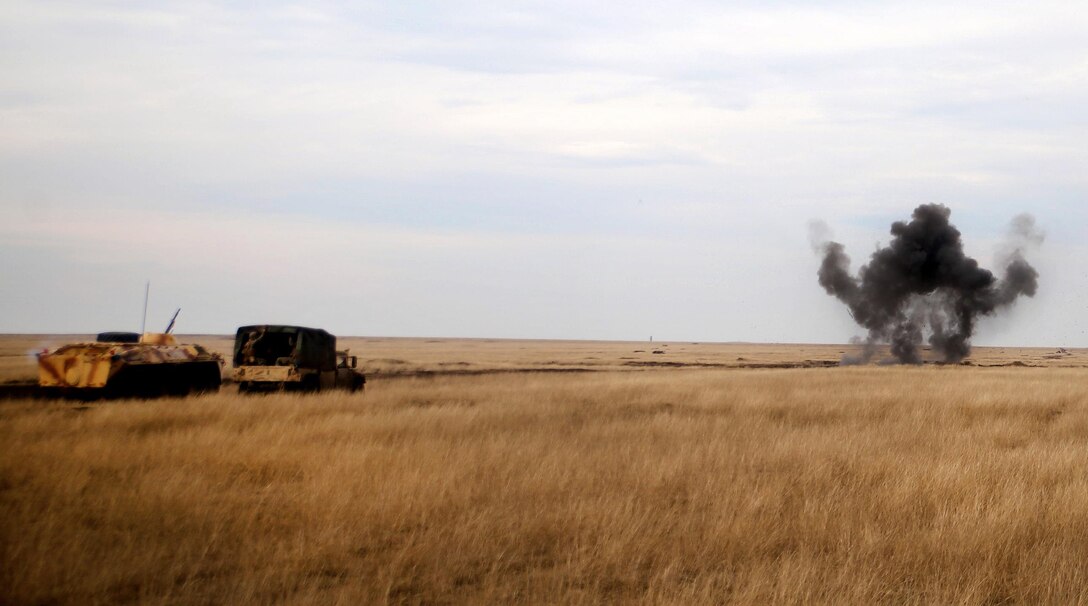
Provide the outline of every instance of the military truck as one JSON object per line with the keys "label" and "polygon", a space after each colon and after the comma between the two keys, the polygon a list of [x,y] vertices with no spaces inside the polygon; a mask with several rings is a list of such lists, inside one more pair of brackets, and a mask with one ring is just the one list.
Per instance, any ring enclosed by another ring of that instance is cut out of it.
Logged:
{"label": "military truck", "polygon": [[346,350],[338,351],[336,347],[336,337],[321,329],[284,325],[252,325],[241,327],[237,330],[233,354],[233,379],[240,393],[279,390],[315,392],[328,389],[342,389],[354,392],[364,389],[366,377],[357,370],[357,358]]}

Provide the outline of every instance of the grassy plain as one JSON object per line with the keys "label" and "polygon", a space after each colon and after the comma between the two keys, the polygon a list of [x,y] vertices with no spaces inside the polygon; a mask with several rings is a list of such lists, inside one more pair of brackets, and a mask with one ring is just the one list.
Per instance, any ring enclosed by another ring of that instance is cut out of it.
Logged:
{"label": "grassy plain", "polygon": [[[1088,602],[1088,371],[1083,350],[1053,358],[1054,350],[986,351],[967,366],[804,368],[806,360],[837,360],[843,347],[671,344],[657,355],[645,344],[588,343],[365,339],[352,348],[377,372],[363,396],[337,394],[242,397],[230,392],[194,398],[81,405],[23,400],[0,402],[0,603],[539,603],[654,603],[883,602],[980,604]],[[598,370],[593,372],[508,372],[521,368]],[[696,366],[628,365],[633,361],[689,362]],[[980,367],[985,360],[1050,367]]]}
{"label": "grassy plain", "polygon": [[[595,341],[388,338],[384,337],[348,337],[339,339],[338,345],[357,354],[364,369],[370,376],[394,376],[475,374],[483,372],[635,370],[657,368],[784,368],[836,364],[846,355],[857,355],[861,347],[853,345]],[[70,342],[93,340],[93,335],[0,335],[0,384],[36,380],[36,353]],[[1088,367],[1088,350],[1061,352],[1054,348],[989,348],[976,348],[967,363],[982,366],[1000,366],[1012,363],[1048,367]],[[198,343],[230,360],[234,337],[222,335],[180,335],[182,343]],[[927,360],[933,360],[927,349],[923,353]],[[886,352],[877,358],[888,357]]]}

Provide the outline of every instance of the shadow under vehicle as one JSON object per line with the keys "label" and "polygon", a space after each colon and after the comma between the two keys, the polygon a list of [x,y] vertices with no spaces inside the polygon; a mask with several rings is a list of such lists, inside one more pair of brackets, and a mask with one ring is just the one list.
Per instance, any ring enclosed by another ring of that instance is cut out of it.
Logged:
{"label": "shadow under vehicle", "polygon": [[357,357],[336,349],[336,337],[324,330],[291,325],[252,325],[239,327],[234,344],[232,378],[241,393],[280,390],[315,392],[327,389],[341,389],[354,392],[364,389],[366,377],[357,370]]}
{"label": "shadow under vehicle", "polygon": [[173,319],[164,333],[105,332],[98,335],[96,341],[67,344],[38,355],[39,386],[43,394],[86,399],[124,397],[181,396],[196,392],[214,392],[220,389],[224,359],[197,344],[179,344],[172,333]]}

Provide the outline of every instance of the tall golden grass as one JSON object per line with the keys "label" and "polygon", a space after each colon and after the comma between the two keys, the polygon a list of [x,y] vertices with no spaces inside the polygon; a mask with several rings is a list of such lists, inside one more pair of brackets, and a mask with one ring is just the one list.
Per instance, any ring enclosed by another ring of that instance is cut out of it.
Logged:
{"label": "tall golden grass", "polygon": [[372,382],[365,395],[239,397],[230,393],[180,400],[114,402],[88,406],[18,402],[0,403],[0,603],[511,603],[754,603],[783,602],[1071,603],[1088,601],[1088,372],[1079,369],[872,368],[668,371],[563,375],[522,374]]}

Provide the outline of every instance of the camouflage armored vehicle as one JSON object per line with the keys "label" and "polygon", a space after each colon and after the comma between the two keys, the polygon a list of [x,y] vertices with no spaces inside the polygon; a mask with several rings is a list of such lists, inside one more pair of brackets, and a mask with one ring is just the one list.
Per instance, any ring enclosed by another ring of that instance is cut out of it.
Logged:
{"label": "camouflage armored vehicle", "polygon": [[240,327],[236,334],[233,359],[234,369],[232,377],[241,392],[276,390],[319,391],[325,389],[344,389],[354,392],[364,388],[365,376],[357,370],[357,357],[336,349],[336,337],[321,329],[283,325],[253,325]]}
{"label": "camouflage armored vehicle", "polygon": [[195,344],[180,344],[170,332],[174,324],[172,320],[165,333],[144,333],[108,332],[99,334],[96,341],[68,344],[38,355],[39,385],[47,393],[86,398],[105,397],[152,397],[164,395],[184,395],[194,392],[218,391],[222,380],[223,358]]}

